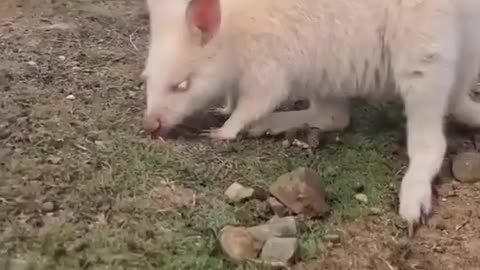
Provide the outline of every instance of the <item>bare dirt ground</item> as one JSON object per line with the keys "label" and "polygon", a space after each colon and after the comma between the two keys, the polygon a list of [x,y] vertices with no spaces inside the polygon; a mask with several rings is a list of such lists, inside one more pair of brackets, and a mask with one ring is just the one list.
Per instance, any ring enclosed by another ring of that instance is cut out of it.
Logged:
{"label": "bare dirt ground", "polygon": [[[271,214],[254,201],[243,205],[228,205],[223,198],[222,191],[234,180],[253,186],[265,187],[281,174],[300,166],[308,166],[318,170],[326,182],[333,214],[324,220],[306,221],[307,229],[301,237],[302,261],[295,269],[383,269],[467,270],[480,269],[480,185],[455,183],[449,173],[449,158],[441,175],[435,212],[428,225],[421,228],[413,240],[406,239],[404,227],[396,215],[396,195],[402,170],[406,165],[405,149],[400,139],[404,127],[397,124],[403,119],[397,109],[375,108],[360,106],[355,114],[353,126],[336,140],[333,133],[322,148],[313,152],[292,148],[285,149],[279,140],[271,138],[224,143],[195,138],[197,127],[189,125],[179,131],[180,137],[163,143],[146,138],[140,130],[140,120],[144,106],[144,95],[139,77],[143,64],[148,37],[148,18],[141,0],[3,1],[0,5],[0,270],[6,258],[16,258],[10,269],[20,269],[27,262],[33,263],[32,269],[260,269],[254,265],[235,266],[222,259],[215,244],[215,231],[228,224],[254,224],[267,220]],[[472,132],[451,132],[449,157],[462,150],[475,148]],[[369,201],[366,207],[353,199],[356,183],[362,183]],[[342,242],[333,245],[322,241],[322,236],[333,231],[342,235]],[[383,214],[369,215],[369,207],[381,208]],[[201,123],[207,126],[220,123],[217,119]]]}

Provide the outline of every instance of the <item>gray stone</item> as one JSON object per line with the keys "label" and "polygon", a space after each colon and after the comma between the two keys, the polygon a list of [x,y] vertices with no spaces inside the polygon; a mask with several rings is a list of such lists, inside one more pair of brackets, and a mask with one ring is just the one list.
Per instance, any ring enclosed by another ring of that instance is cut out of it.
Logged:
{"label": "gray stone", "polygon": [[452,163],[452,171],[453,175],[458,181],[462,182],[471,183],[480,181],[480,153],[474,152],[464,152],[458,154],[454,159]]}
{"label": "gray stone", "polygon": [[270,238],[275,237],[295,237],[297,234],[297,224],[294,216],[289,216],[288,217],[278,218],[267,223],[260,225],[247,228],[247,230],[258,242],[262,244]]}
{"label": "gray stone", "polygon": [[300,256],[299,247],[299,241],[295,238],[269,238],[266,242],[262,250],[260,257],[263,261],[270,262],[278,262],[283,263],[287,265],[291,265],[295,264],[298,260]]}

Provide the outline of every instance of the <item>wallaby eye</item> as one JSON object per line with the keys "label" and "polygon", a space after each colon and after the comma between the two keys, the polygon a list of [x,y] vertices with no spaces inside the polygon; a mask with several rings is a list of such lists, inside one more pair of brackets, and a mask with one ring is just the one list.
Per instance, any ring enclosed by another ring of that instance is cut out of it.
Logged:
{"label": "wallaby eye", "polygon": [[176,92],[184,92],[188,90],[190,86],[190,80],[188,79],[186,79],[177,84],[172,85],[171,90],[171,91]]}

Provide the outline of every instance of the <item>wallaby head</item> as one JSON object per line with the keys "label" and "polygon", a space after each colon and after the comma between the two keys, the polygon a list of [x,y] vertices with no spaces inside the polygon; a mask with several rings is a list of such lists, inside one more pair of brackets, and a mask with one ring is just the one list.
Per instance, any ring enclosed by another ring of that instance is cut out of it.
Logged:
{"label": "wallaby head", "polygon": [[198,109],[203,108],[216,94],[218,87],[213,87],[205,78],[213,75],[210,66],[218,50],[212,42],[218,35],[221,23],[221,9],[219,0],[146,0],[150,16],[150,44],[145,68],[142,75],[146,83],[147,106],[144,117],[144,127],[146,132],[164,134],[172,127],[178,124]]}

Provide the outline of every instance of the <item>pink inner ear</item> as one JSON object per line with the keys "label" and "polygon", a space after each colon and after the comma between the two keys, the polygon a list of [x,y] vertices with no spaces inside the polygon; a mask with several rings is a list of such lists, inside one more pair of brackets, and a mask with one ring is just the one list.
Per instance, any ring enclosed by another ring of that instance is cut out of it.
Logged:
{"label": "pink inner ear", "polygon": [[187,8],[187,16],[190,23],[202,31],[202,33],[209,36],[213,35],[218,28],[220,24],[220,7],[219,0],[191,0]]}

